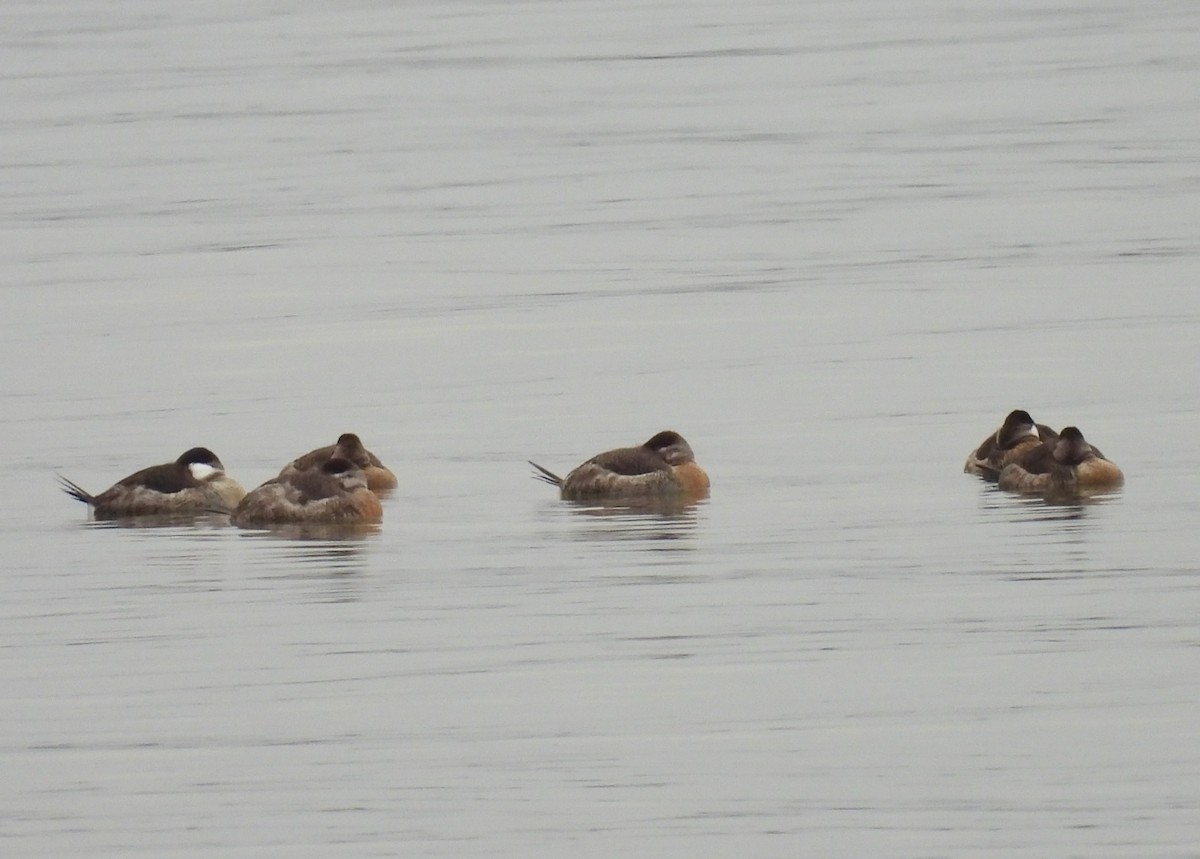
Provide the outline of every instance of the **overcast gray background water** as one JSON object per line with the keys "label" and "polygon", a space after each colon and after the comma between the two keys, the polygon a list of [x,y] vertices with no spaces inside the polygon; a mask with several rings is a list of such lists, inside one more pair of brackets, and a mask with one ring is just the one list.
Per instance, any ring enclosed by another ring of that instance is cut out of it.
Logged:
{"label": "overcast gray background water", "polygon": [[[1196,556],[1200,288],[1200,8],[1193,3],[705,2],[113,3],[9,2],[0,14],[3,491],[0,651],[0,851],[6,856],[1200,856],[1200,593]],[[355,430],[402,478],[379,534],[352,541],[270,539],[224,527],[120,529],[97,525],[53,483],[56,470],[90,489],[204,443],[249,487],[345,430]],[[1127,472],[1126,490],[1100,503],[1059,507],[1003,495],[959,471],[966,452],[1016,406],[1057,427],[1074,422]],[[712,500],[673,516],[601,516],[562,504],[528,476],[527,457],[562,472],[599,450],[639,442],[664,427],[685,433],[713,478]]]}

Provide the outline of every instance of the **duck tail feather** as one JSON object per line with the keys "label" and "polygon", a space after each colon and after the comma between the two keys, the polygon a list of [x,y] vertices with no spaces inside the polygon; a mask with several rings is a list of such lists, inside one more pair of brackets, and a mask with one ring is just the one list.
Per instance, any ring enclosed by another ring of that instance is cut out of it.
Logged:
{"label": "duck tail feather", "polygon": [[67,494],[81,502],[94,506],[96,500],[94,496],[84,490],[78,485],[61,475],[55,474],[61,489]]}
{"label": "duck tail feather", "polygon": [[557,487],[561,487],[563,482],[562,478],[545,468],[531,461],[527,462],[536,469],[538,473],[533,474],[533,478]]}

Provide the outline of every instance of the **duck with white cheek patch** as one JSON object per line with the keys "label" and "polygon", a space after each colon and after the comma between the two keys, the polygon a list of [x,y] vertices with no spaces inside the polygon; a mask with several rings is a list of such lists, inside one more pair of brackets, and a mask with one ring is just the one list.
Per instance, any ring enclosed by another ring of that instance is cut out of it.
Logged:
{"label": "duck with white cheek patch", "polygon": [[98,495],[93,495],[66,478],[58,476],[62,488],[70,496],[89,505],[97,519],[112,519],[193,514],[233,509],[246,494],[245,488],[226,474],[222,462],[210,449],[196,446],[182,454],[173,462],[148,467],[126,477]]}

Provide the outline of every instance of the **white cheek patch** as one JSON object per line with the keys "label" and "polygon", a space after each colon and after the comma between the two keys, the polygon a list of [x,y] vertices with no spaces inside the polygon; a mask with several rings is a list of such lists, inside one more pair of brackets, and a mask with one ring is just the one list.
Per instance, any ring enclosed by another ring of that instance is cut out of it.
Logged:
{"label": "white cheek patch", "polygon": [[194,479],[203,480],[212,475],[217,473],[217,469],[210,465],[202,463],[190,463],[189,470]]}

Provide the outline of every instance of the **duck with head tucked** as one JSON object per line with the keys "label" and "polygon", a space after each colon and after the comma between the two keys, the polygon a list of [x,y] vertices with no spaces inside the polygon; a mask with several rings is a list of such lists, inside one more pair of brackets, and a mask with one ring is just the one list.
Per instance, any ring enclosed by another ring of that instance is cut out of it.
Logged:
{"label": "duck with head tucked", "polygon": [[1019,409],[1010,412],[1000,427],[990,435],[968,456],[964,465],[964,472],[983,476],[993,480],[1008,463],[1017,462],[1040,447],[1044,440],[1055,438],[1057,434],[1048,426],[1036,423],[1027,411]]}
{"label": "duck with head tucked", "polygon": [[92,495],[68,479],[58,475],[60,483],[67,494],[89,505],[98,519],[119,519],[150,516],[172,516],[191,515],[232,508],[246,495],[245,489],[226,474],[223,464],[211,450],[196,446],[181,454],[175,461],[148,467],[129,475],[98,495]]}
{"label": "duck with head tucked", "polygon": [[699,499],[707,495],[710,485],[709,477],[696,462],[693,451],[685,439],[675,431],[664,431],[656,434],[640,446],[616,449],[598,454],[574,469],[564,478],[535,463],[529,462],[538,472],[534,477],[559,488],[561,497],[566,500],[609,500],[686,497]]}
{"label": "duck with head tucked", "polygon": [[265,482],[245,496],[231,514],[231,522],[239,527],[248,528],[287,524],[340,525],[345,524],[374,524],[382,521],[382,506],[377,495],[368,488],[366,475],[353,461],[340,457],[334,457],[304,470],[298,469]]}
{"label": "duck with head tucked", "polygon": [[1038,494],[1050,497],[1067,497],[1108,491],[1120,487],[1124,481],[1123,473],[1117,465],[1106,459],[1087,442],[1078,427],[1068,426],[1053,439],[1046,441],[1032,454],[1023,458],[1021,462],[1010,462],[1000,471],[998,479],[1000,488],[1026,494]]}
{"label": "duck with head tucked", "polygon": [[281,471],[280,476],[285,477],[293,473],[304,471],[317,467],[332,458],[339,457],[349,460],[363,470],[369,488],[375,492],[384,492],[395,488],[398,484],[397,478],[391,470],[384,466],[377,456],[365,448],[359,436],[353,433],[342,433],[335,444],[316,449],[299,457],[289,464]]}

